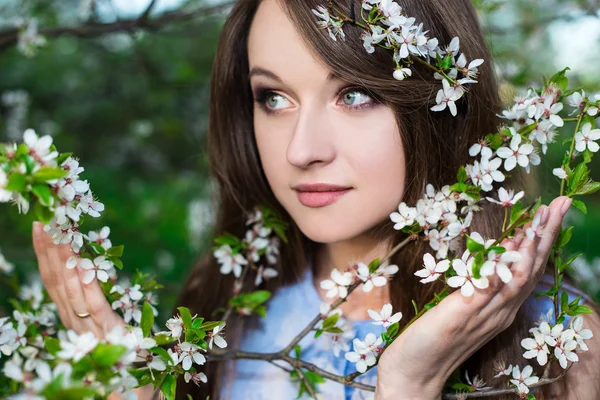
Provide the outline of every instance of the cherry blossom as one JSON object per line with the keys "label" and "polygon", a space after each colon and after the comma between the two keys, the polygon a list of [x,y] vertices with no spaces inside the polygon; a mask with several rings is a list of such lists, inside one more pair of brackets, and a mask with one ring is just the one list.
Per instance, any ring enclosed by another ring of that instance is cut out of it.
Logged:
{"label": "cherry blossom", "polygon": [[93,261],[89,259],[85,258],[80,260],[80,267],[87,271],[84,276],[82,280],[83,283],[88,284],[96,278],[100,281],[104,282],[108,281],[109,277],[107,272],[114,264],[104,256],[97,256]]}
{"label": "cherry blossom", "polygon": [[461,294],[466,297],[472,296],[474,292],[474,288],[485,289],[490,285],[487,277],[483,276],[479,279],[475,279],[472,275],[472,267],[474,260],[473,258],[469,258],[467,262],[461,259],[456,259],[452,262],[452,266],[458,275],[449,278],[447,283],[450,287],[461,288]]}
{"label": "cherry blossom", "polygon": [[424,279],[419,280],[422,283],[427,283],[432,282],[438,279],[443,273],[447,271],[450,266],[450,260],[442,260],[436,263],[436,261],[430,253],[426,253],[423,257],[424,264],[424,268],[416,272],[413,274]]}
{"label": "cherry blossom", "polygon": [[24,133],[23,139],[25,144],[29,147],[31,156],[39,163],[42,165],[53,165],[53,161],[58,157],[58,151],[51,151],[52,137],[47,135],[40,138],[33,129],[27,129]]}
{"label": "cherry blossom", "polygon": [[342,29],[342,23],[332,18],[326,8],[322,6],[318,6],[316,10],[314,9],[311,11],[321,19],[317,24],[322,28],[327,29],[330,37],[336,42],[338,36],[343,39],[346,37]]}
{"label": "cherry blossom", "polygon": [[390,218],[395,224],[393,229],[400,230],[404,228],[404,227],[412,225],[414,223],[417,216],[417,210],[412,207],[408,207],[403,201],[398,208],[398,212],[394,212],[390,214]]}
{"label": "cherry blossom", "polygon": [[213,342],[220,348],[224,348],[228,345],[227,344],[226,340],[222,337],[224,326],[225,328],[225,323],[223,323],[214,328],[211,334],[210,335],[210,339],[208,345],[209,349],[213,350],[212,349]]}
{"label": "cherry blossom", "polygon": [[181,352],[180,362],[181,362],[183,369],[187,371],[191,368],[193,363],[198,365],[202,365],[206,362],[206,358],[199,352],[205,350],[196,345],[188,342],[184,342],[179,345]]}
{"label": "cherry blossom", "polygon": [[362,373],[366,372],[367,368],[376,364],[376,351],[382,343],[382,338],[372,333],[368,333],[364,341],[362,341],[356,337],[353,341],[353,345],[354,351],[345,353],[345,359],[356,364],[356,368],[358,372]]}
{"label": "cherry blossom", "polygon": [[527,350],[522,356],[527,359],[537,358],[538,363],[542,366],[546,364],[548,359],[548,354],[550,354],[545,338],[544,334],[538,331],[533,331],[534,338],[526,338],[521,341],[521,346]]}
{"label": "cherry blossom", "polygon": [[109,237],[110,233],[110,229],[107,225],[99,231],[90,231],[86,237],[89,241],[101,245],[106,251],[112,247],[112,243]]}
{"label": "cherry blossom", "polygon": [[200,372],[199,373],[193,372],[191,373],[187,371],[184,374],[184,379],[187,384],[191,381],[197,385],[199,386],[201,382],[206,384],[208,380],[207,377],[204,373]]}
{"label": "cherry blossom", "polygon": [[525,394],[529,393],[529,386],[533,385],[539,381],[539,377],[533,376],[532,377],[533,369],[531,366],[528,365],[521,371],[518,365],[513,367],[512,376],[514,378],[509,381],[517,387],[519,394]]}
{"label": "cherry blossom", "polygon": [[331,280],[324,280],[320,282],[320,287],[327,291],[326,297],[331,298],[338,296],[342,298],[346,298],[348,294],[348,288],[353,282],[352,274],[348,272],[341,273],[339,270],[334,268],[331,272]]}
{"label": "cherry blossom", "polygon": [[560,168],[554,168],[553,171],[552,171],[555,176],[562,180],[566,179],[569,176],[563,167]]}
{"label": "cherry blossom", "polygon": [[243,266],[248,264],[248,260],[245,259],[242,254],[239,253],[233,254],[233,249],[228,245],[223,245],[214,251],[213,255],[217,258],[218,263],[221,264],[220,271],[222,274],[227,275],[233,271],[234,276],[238,279],[241,275]]}
{"label": "cherry blossom", "polygon": [[579,346],[580,350],[587,351],[588,347],[584,340],[588,340],[592,338],[593,334],[591,330],[583,328],[583,319],[581,315],[577,316],[571,321],[570,328],[573,332],[573,336]]}
{"label": "cherry blossom", "polygon": [[63,359],[68,360],[72,359],[75,363],[78,361],[94,349],[98,345],[98,340],[92,332],[86,332],[80,335],[78,335],[74,330],[69,330],[66,332],[60,330],[58,334],[60,341],[61,349],[57,354],[57,356]]}
{"label": "cherry blossom", "polygon": [[522,255],[517,251],[508,251],[498,254],[492,250],[488,254],[488,259],[481,267],[480,273],[484,276],[490,276],[496,273],[505,284],[511,281],[513,276],[511,271],[508,265],[521,259]]}
{"label": "cherry blossom", "polygon": [[395,323],[400,321],[402,317],[402,313],[400,312],[396,313],[392,315],[392,305],[388,303],[384,305],[379,313],[373,310],[369,309],[367,311],[370,317],[374,320],[373,325],[383,325],[383,327],[387,329],[391,325]]}
{"label": "cherry blossom", "polygon": [[575,149],[579,152],[583,152],[587,149],[593,153],[600,151],[600,145],[595,141],[600,139],[600,129],[592,129],[591,123],[587,123],[583,125],[582,130],[575,135]]}
{"label": "cherry blossom", "polygon": [[438,92],[436,98],[436,105],[431,108],[432,111],[443,111],[448,107],[452,115],[455,116],[457,115],[457,108],[455,102],[461,97],[459,92],[454,88],[450,84],[447,79],[443,79],[442,82],[443,87]]}
{"label": "cherry blossom", "polygon": [[516,134],[511,138],[510,147],[502,147],[497,150],[497,155],[505,160],[504,167],[506,171],[510,171],[515,168],[517,164],[523,167],[527,167],[530,162],[530,156],[534,150],[533,146],[529,143],[525,143],[521,145],[522,135]]}
{"label": "cherry blossom", "polygon": [[498,191],[498,200],[488,197],[485,198],[490,202],[495,203],[500,205],[503,207],[511,207],[515,205],[524,195],[524,191],[521,191],[515,194],[514,190],[510,189],[508,192],[503,186]]}

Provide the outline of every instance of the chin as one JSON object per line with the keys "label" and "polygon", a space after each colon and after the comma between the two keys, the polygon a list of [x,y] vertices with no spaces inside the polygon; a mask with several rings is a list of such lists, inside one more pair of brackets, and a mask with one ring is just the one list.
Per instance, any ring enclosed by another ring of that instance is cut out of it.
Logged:
{"label": "chin", "polygon": [[345,241],[353,239],[363,234],[376,225],[381,222],[383,218],[371,218],[363,212],[346,210],[342,213],[338,210],[323,208],[318,209],[294,210],[295,212],[290,213],[293,219],[300,230],[307,238],[316,243],[331,244]]}

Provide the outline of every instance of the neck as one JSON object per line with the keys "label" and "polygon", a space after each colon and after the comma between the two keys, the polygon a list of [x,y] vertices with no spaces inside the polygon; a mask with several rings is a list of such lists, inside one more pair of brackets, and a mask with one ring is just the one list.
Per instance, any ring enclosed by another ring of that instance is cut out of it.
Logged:
{"label": "neck", "polygon": [[[360,262],[367,264],[375,258],[383,258],[390,250],[390,240],[380,240],[366,236],[362,236],[341,242],[322,244],[317,247],[314,263],[314,283],[324,301],[330,302],[334,301],[325,297],[326,291],[320,289],[320,281],[329,279],[331,270],[336,268],[342,271],[354,264]],[[379,312],[383,305],[390,302],[389,285],[382,287],[375,287],[370,293],[364,293],[360,287],[355,290],[339,308],[343,311],[344,317],[349,320],[357,320],[370,319],[367,310],[371,309]]]}

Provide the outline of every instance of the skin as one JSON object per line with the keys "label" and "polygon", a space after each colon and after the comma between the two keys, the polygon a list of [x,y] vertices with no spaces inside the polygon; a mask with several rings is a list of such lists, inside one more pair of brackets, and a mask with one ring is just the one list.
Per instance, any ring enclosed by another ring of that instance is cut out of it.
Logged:
{"label": "skin", "polygon": [[[371,103],[369,97],[358,93],[338,95],[345,84],[337,79],[327,79],[331,72],[313,56],[275,0],[264,0],[255,17],[248,42],[250,69],[258,67],[271,72],[270,76],[254,73],[251,78],[252,91],[257,98],[261,88],[273,91],[267,104],[280,111],[272,115],[256,103],[254,111],[256,140],[266,176],[275,195],[307,236],[321,245],[314,267],[316,283],[328,278],[332,268],[345,266],[349,262],[369,260],[386,255],[390,243],[376,241],[369,234],[370,228],[385,220],[402,199],[405,176],[405,158],[394,116],[389,108],[373,104],[355,110],[348,106]],[[507,249],[520,251],[524,259],[512,265],[513,280],[505,285],[496,277],[490,278],[490,288],[465,299],[458,291],[452,294],[412,325],[386,350],[379,363],[376,399],[439,399],[443,384],[451,372],[479,348],[511,324],[518,309],[531,293],[543,272],[551,247],[571,200],[561,196],[540,210],[545,227],[543,236],[532,241],[521,236],[502,243]],[[124,321],[111,309],[96,280],[86,285],[80,282],[83,274],[79,266],[71,271],[64,267],[70,253],[68,245],[56,246],[42,230],[42,223],[34,223],[33,242],[42,278],[51,298],[57,304],[62,323],[77,332],[92,331],[101,337],[115,325],[124,325]],[[599,398],[600,338],[598,334],[588,342],[590,350],[578,355],[584,367],[576,364],[567,379],[572,388],[559,398],[590,400]],[[329,206],[315,209],[302,206],[291,187],[299,183],[325,182],[353,187],[350,192]],[[379,310],[390,299],[386,286],[366,294],[357,290],[341,308],[349,320],[368,318],[367,309]],[[585,316],[585,326],[600,333],[600,320],[596,314]],[[152,387],[148,386],[137,391],[140,399],[151,399]],[[91,313],[83,320],[74,313]],[[113,393],[111,400],[119,397]]]}
{"label": "skin", "polygon": [[[275,0],[265,0],[260,6],[251,27],[248,43],[248,52],[251,86],[255,98],[254,113],[254,127],[256,141],[265,174],[276,197],[289,213],[305,235],[314,241],[323,244],[318,252],[315,269],[315,282],[327,279],[333,266],[344,266],[355,261],[375,258],[388,250],[389,243],[377,241],[367,233],[375,224],[386,219],[395,210],[403,195],[405,176],[405,156],[394,114],[390,108],[376,102],[359,88],[355,88],[340,80],[314,58]],[[307,207],[301,204],[293,187],[302,183],[326,183],[352,187],[351,191],[330,205],[318,208]],[[390,297],[382,288],[369,294],[356,294],[341,308],[349,319],[368,319],[367,309],[381,307]]]}

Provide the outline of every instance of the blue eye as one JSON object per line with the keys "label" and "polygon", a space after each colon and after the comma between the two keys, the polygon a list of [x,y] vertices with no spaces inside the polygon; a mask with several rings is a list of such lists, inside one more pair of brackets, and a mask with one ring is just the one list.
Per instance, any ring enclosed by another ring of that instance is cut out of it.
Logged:
{"label": "blue eye", "polygon": [[345,105],[350,106],[359,106],[368,103],[372,100],[371,97],[366,94],[363,90],[359,89],[350,89],[343,94],[342,100]]}
{"label": "blue eye", "polygon": [[279,94],[275,93],[271,93],[271,94],[266,95],[266,105],[271,109],[275,109],[273,110],[281,109],[277,106],[280,105],[284,108],[288,106],[289,106],[290,102],[283,96]]}

